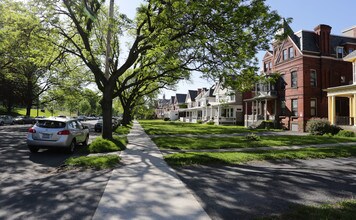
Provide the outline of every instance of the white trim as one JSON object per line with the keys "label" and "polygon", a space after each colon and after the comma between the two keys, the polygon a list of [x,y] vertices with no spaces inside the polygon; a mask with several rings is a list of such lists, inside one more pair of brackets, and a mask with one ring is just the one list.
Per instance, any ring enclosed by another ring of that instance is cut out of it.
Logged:
{"label": "white trim", "polygon": [[[299,48],[295,43],[293,40],[290,36],[287,37],[290,39],[291,42],[291,41],[294,47],[294,48],[297,48],[298,51],[299,51],[300,54],[302,55],[303,54],[302,52]],[[297,57],[295,56],[294,58]],[[302,40],[300,39],[302,41]],[[301,43],[301,42],[300,42]],[[302,45],[302,44],[301,44]]]}

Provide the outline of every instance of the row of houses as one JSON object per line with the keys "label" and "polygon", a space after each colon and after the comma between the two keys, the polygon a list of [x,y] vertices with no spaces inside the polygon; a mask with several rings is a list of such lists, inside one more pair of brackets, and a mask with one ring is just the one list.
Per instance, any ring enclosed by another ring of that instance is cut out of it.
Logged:
{"label": "row of houses", "polygon": [[159,99],[156,111],[157,118],[168,118],[171,120],[179,120],[183,122],[187,122],[196,123],[200,121],[203,122],[207,122],[211,121],[217,124],[243,124],[243,112],[242,93],[237,93],[234,91],[223,87],[221,83],[217,83],[210,88],[203,88],[195,90],[188,90],[186,94],[177,94],[169,99]]}
{"label": "row of houses", "polygon": [[[355,125],[356,107],[356,26],[345,30],[340,36],[331,34],[331,27],[324,24],[316,26],[313,31],[305,30],[293,32],[287,24],[283,31],[287,31],[288,37],[282,41],[274,41],[270,51],[266,51],[263,60],[262,75],[268,77],[276,73],[280,76],[277,83],[257,83],[253,91],[241,94],[222,87],[219,83],[208,89],[190,91],[186,94],[178,94],[167,101],[160,100],[157,109],[157,117],[174,116],[182,121],[191,122],[212,120],[217,124],[227,123],[238,124],[242,123],[246,126],[253,126],[265,120],[270,120],[280,124],[283,128],[298,131],[305,131],[306,124],[309,119],[315,117],[328,118],[333,124],[342,125]],[[166,103],[164,109],[160,109],[163,103]]]}

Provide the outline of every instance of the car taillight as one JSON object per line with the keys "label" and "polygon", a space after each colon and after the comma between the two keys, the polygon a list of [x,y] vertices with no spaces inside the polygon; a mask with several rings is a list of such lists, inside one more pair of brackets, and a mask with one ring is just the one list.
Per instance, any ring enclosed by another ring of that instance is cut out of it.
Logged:
{"label": "car taillight", "polygon": [[36,133],[36,130],[33,128],[29,128],[28,132],[31,133]]}
{"label": "car taillight", "polygon": [[61,135],[69,135],[70,133],[70,131],[68,130],[64,130],[60,131],[56,134]]}

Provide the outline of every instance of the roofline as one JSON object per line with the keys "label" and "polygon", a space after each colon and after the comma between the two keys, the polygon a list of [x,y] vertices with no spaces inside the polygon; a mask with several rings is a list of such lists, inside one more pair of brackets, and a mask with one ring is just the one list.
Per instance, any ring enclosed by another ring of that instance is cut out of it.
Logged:
{"label": "roofline", "polygon": [[356,28],[356,25],[353,26],[348,28],[347,28],[343,30],[342,29],[342,33],[346,32],[355,28]]}

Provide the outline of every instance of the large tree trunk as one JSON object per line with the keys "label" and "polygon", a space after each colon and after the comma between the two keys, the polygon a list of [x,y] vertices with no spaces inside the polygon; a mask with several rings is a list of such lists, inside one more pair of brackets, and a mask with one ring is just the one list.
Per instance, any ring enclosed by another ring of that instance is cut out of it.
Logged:
{"label": "large tree trunk", "polygon": [[26,104],[26,116],[30,116],[31,109],[32,107],[32,101],[27,103]]}
{"label": "large tree trunk", "polygon": [[109,89],[106,89],[103,93],[103,97],[101,101],[102,112],[103,118],[102,137],[105,139],[112,139],[112,94]]}
{"label": "large tree trunk", "polygon": [[129,124],[130,124],[131,120],[131,113],[132,115],[131,109],[127,106],[123,106],[123,114],[122,125],[125,126]]}

